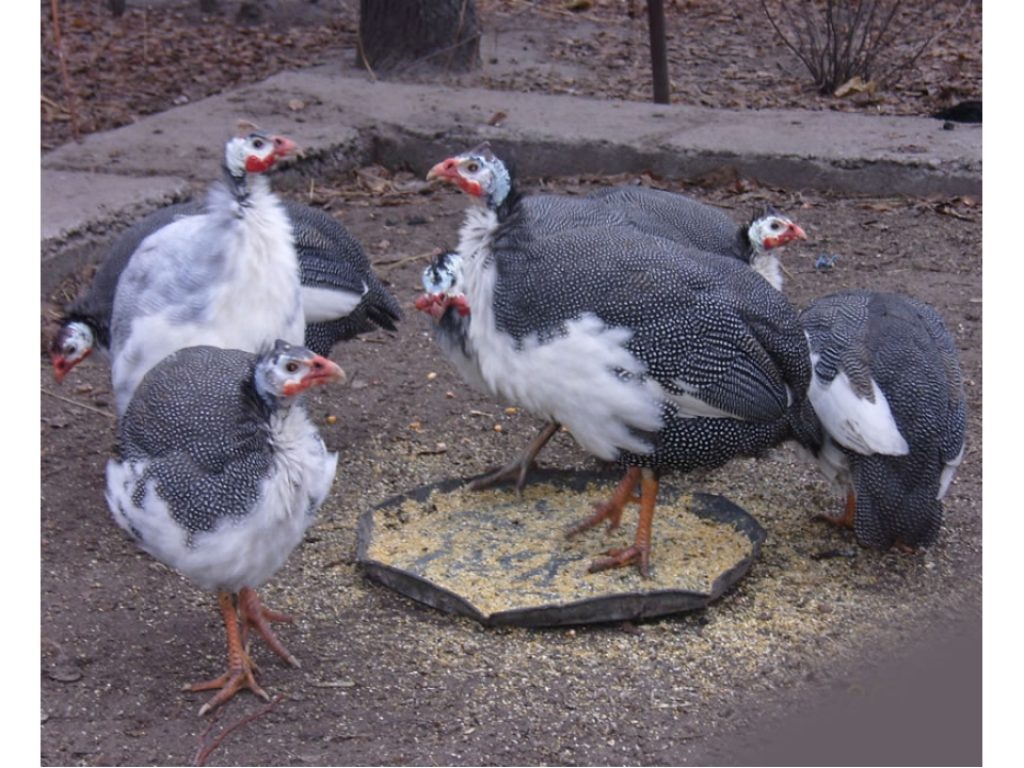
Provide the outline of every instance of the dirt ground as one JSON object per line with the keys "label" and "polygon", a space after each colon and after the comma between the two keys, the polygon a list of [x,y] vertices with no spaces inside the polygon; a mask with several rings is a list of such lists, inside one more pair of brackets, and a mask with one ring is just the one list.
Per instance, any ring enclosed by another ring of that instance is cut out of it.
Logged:
{"label": "dirt ground", "polygon": [[[409,311],[397,334],[378,332],[337,348],[332,356],[350,375],[346,387],[314,393],[308,404],[329,447],[341,455],[335,489],[302,545],[262,593],[269,605],[297,616],[280,634],[303,668],[288,669],[260,645],[254,651],[272,706],[243,693],[212,718],[196,716],[205,696],[180,692],[181,685],[222,672],[223,634],[213,598],[141,552],[112,523],[103,498],[103,467],[115,448],[109,372],[103,360],[88,360],[57,387],[41,357],[41,763],[47,765],[305,765],[607,765],[904,763],[971,764],[980,763],[982,536],[981,203],[970,199],[843,198],[804,190],[774,190],[725,176],[696,187],[661,178],[658,183],[724,206],[738,221],[765,199],[792,214],[811,238],[786,252],[787,293],[796,306],[846,286],[903,291],[929,302],[943,315],[961,350],[970,412],[968,453],[946,502],[946,527],[936,546],[915,556],[860,550],[850,535],[811,519],[840,503],[812,465],[785,446],[763,460],[740,460],[717,471],[665,477],[668,484],[725,495],[754,515],[769,533],[760,559],[736,588],[705,610],[645,622],[545,630],[489,628],[427,608],[367,580],[355,562],[357,520],[363,511],[398,493],[441,479],[473,475],[512,456],[533,436],[539,422],[472,393],[435,350],[427,320],[410,307],[431,250],[454,244],[466,199],[450,190],[406,191],[403,175],[369,167],[337,178],[317,178],[317,199],[307,200],[308,181],[293,173],[276,181],[281,194],[325,206],[362,242],[377,269]],[[562,433],[540,456],[543,466],[601,470]],[[523,179],[524,188],[571,193],[628,179]],[[42,336],[48,336],[51,305],[72,296],[89,275],[72,275],[44,307]],[[830,269],[815,268],[821,254],[837,257]],[[634,519],[614,541],[631,535]]]}

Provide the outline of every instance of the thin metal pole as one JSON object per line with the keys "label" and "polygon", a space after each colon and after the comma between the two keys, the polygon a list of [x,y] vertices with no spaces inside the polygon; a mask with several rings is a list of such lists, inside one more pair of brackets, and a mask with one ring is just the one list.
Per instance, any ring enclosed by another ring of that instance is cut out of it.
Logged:
{"label": "thin metal pole", "polygon": [[668,104],[670,99],[665,28],[665,20],[663,0],[648,0],[650,43],[652,63],[652,72],[654,95],[654,103]]}

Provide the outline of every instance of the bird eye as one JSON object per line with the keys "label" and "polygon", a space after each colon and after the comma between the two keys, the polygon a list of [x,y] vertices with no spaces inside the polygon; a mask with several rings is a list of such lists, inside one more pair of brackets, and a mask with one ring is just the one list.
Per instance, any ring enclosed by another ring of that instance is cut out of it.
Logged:
{"label": "bird eye", "polygon": [[771,224],[771,229],[776,230],[780,229],[782,227],[782,223],[777,220],[773,220]]}
{"label": "bird eye", "polygon": [[256,139],[253,142],[253,144],[254,148],[258,149],[262,149],[264,145],[264,143],[262,139]]}
{"label": "bird eye", "polygon": [[298,371],[300,367],[298,363],[294,361],[289,361],[286,366],[286,370],[290,373],[294,373]]}
{"label": "bird eye", "polygon": [[469,162],[466,166],[466,168],[469,172],[474,173],[478,171],[480,167],[478,163],[474,162]]}

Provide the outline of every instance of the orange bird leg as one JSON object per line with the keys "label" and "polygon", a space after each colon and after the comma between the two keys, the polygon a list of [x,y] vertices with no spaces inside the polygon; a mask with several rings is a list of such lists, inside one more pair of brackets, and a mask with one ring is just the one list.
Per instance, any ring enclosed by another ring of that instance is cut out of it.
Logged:
{"label": "orange bird leg", "polygon": [[218,601],[226,629],[228,652],[228,670],[222,675],[212,680],[185,686],[184,690],[192,692],[219,689],[218,693],[199,709],[199,716],[204,715],[228,701],[242,688],[247,688],[265,700],[270,700],[269,696],[255,681],[254,668],[243,646],[238,623],[238,616],[234,606],[231,593],[222,590],[218,595]]}
{"label": "orange bird leg", "polygon": [[513,462],[469,483],[468,487],[472,490],[482,490],[511,479],[516,478],[515,488],[517,496],[521,496],[528,472],[534,465],[535,458],[541,450],[560,429],[560,425],[556,422],[548,422],[531,442],[523,453]]}
{"label": "orange bird leg", "polygon": [[843,514],[838,516],[826,513],[820,513],[814,516],[817,519],[823,520],[838,527],[854,528],[856,513],[856,497],[853,491],[848,491],[845,509]]}
{"label": "orange bird leg", "polygon": [[623,567],[636,561],[641,577],[649,578],[650,543],[654,512],[659,482],[652,469],[641,469],[641,490],[639,518],[634,543],[630,548],[609,551],[606,557],[595,559],[587,571],[592,573],[613,568]]}
{"label": "orange bird leg", "polygon": [[255,590],[249,587],[243,587],[238,594],[239,611],[242,627],[242,641],[247,643],[248,631],[250,627],[254,629],[271,649],[287,663],[292,666],[297,668],[301,666],[298,661],[283,645],[270,626],[270,622],[285,622],[290,623],[294,619],[290,616],[273,611],[264,607],[258,597]]}
{"label": "orange bird leg", "polygon": [[639,499],[633,494],[640,479],[641,470],[636,467],[630,467],[608,501],[594,504],[594,513],[590,516],[571,528],[566,535],[570,537],[594,527],[603,521],[608,519],[608,530],[612,531],[619,526],[625,505]]}

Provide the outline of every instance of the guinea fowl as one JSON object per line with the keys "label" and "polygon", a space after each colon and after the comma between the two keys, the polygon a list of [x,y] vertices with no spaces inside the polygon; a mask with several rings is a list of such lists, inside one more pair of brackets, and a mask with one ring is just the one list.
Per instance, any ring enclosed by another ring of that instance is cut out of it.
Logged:
{"label": "guinea fowl", "polygon": [[[537,212],[508,180],[488,194],[488,208],[471,208],[460,231],[458,284],[471,310],[466,336],[489,391],[567,428],[583,449],[600,459],[620,463],[627,471],[615,494],[572,532],[606,521],[614,529],[639,484],[641,512],[634,544],[593,562],[591,571],[637,563],[641,574],[648,574],[651,530],[660,472],[718,466],[737,456],[755,455],[815,427],[806,417],[810,365],[807,342],[795,312],[782,295],[738,259],[720,258],[637,230],[610,211],[596,224],[559,230],[533,227]],[[558,212],[560,197],[543,204]],[[446,161],[431,170],[434,177],[443,171]]]}
{"label": "guinea fowl", "polygon": [[[620,186],[595,191],[585,196],[531,195],[520,200],[522,215],[536,236],[557,233],[581,226],[629,224],[644,234],[663,238],[709,254],[737,259],[744,262],[781,291],[783,280],[776,250],[797,239],[807,239],[804,229],[768,204],[744,226],[738,227],[723,210],[681,194],[639,186]],[[486,142],[471,150],[438,163],[428,173],[428,179],[440,179],[454,184],[495,211],[513,185],[512,173]]]}
{"label": "guinea fowl", "polygon": [[[542,194],[518,199],[523,224],[535,238],[559,233],[586,225],[629,226],[645,234],[660,237],[706,253],[711,260],[726,257],[744,262],[781,291],[782,272],[775,250],[795,239],[807,238],[802,228],[768,205],[744,227],[737,227],[723,211],[683,195],[641,187],[618,187],[595,192],[581,199]],[[470,323],[464,297],[459,298],[457,311],[446,311],[460,266],[454,255],[444,255],[445,262],[428,265],[424,281],[427,293],[418,300],[417,307],[435,317],[435,333],[443,352],[472,387],[482,391],[473,361],[469,359],[469,344],[464,340],[455,342],[459,332],[464,332]],[[496,211],[512,190],[513,180],[509,169],[485,142],[472,150],[437,163],[428,174],[428,179],[441,179],[454,184],[472,197],[483,200],[490,209]],[[520,494],[531,466],[542,448],[560,429],[555,422],[545,424],[523,453],[507,465],[469,483],[471,488],[480,489],[514,477],[516,492]],[[429,271],[449,273],[448,292],[431,292]]]}
{"label": "guinea fowl", "polygon": [[[318,354],[329,355],[334,344],[379,327],[392,331],[402,316],[401,307],[373,271],[362,248],[340,223],[327,213],[295,201],[282,200],[294,233],[299,266],[305,323],[304,344]],[[86,292],[69,305],[51,344],[51,363],[58,383],[95,348],[109,350],[111,316],[117,283],[131,256],[145,238],[176,219],[204,213],[204,202],[192,201],[162,208],[150,214],[124,233],[114,242]]]}
{"label": "guinea fowl", "polygon": [[823,473],[847,492],[845,513],[827,519],[853,529],[860,544],[875,548],[927,546],[935,541],[942,523],[942,502],[965,452],[966,407],[963,378],[955,345],[936,310],[919,301],[899,294],[851,291],[819,298],[801,313],[800,320],[810,340],[813,372],[809,398],[822,427],[823,441],[815,453]]}
{"label": "guinea fowl", "polygon": [[216,591],[228,639],[228,671],[219,678],[188,687],[193,691],[221,689],[199,712],[204,715],[246,687],[266,700],[267,694],[255,681],[255,668],[244,645],[251,628],[283,659],[294,667],[299,665],[271,630],[269,622],[291,620],[263,607],[255,591],[280,568],[298,544],[329,491],[335,475],[337,455],[327,451],[298,396],[313,385],[345,379],[341,368],[326,358],[278,340],[271,350],[258,354],[206,346],[187,347],[168,356],[145,375],[119,423],[121,459],[107,462],[107,501],[115,520],[147,553],[177,570],[203,588]]}
{"label": "guinea fowl", "polygon": [[211,187],[203,214],[177,219],[146,238],[131,257],[117,284],[111,324],[112,377],[117,414],[123,414],[137,385],[148,370],[174,350],[201,344],[254,352],[280,339],[301,346],[304,336],[304,318],[293,232],[283,206],[271,190],[264,173],[296,147],[290,139],[254,131],[226,142],[222,182]]}
{"label": "guinea fowl", "polygon": [[434,336],[445,357],[452,363],[465,382],[481,394],[492,394],[481,377],[476,357],[469,347],[468,328],[470,311],[464,295],[458,288],[459,254],[453,251],[446,251],[437,255],[422,273],[423,294],[416,299],[414,307],[430,315],[434,322]]}
{"label": "guinea fowl", "polygon": [[800,226],[770,205],[766,205],[743,226],[738,227],[724,211],[681,194],[644,187],[632,186],[613,188],[592,193],[587,198],[599,200],[622,210],[631,224],[646,233],[680,243],[708,253],[740,259],[780,291],[783,285],[782,267],[777,254],[779,248],[797,239],[806,239],[806,234]]}
{"label": "guinea fowl", "polygon": [[118,281],[131,256],[145,238],[159,229],[183,216],[195,215],[203,210],[200,203],[190,202],[171,205],[152,212],[120,235],[110,248],[86,291],[65,307],[58,330],[51,343],[51,362],[56,380],[60,383],[68,372],[97,349],[107,352],[110,347],[110,328],[114,299]]}

